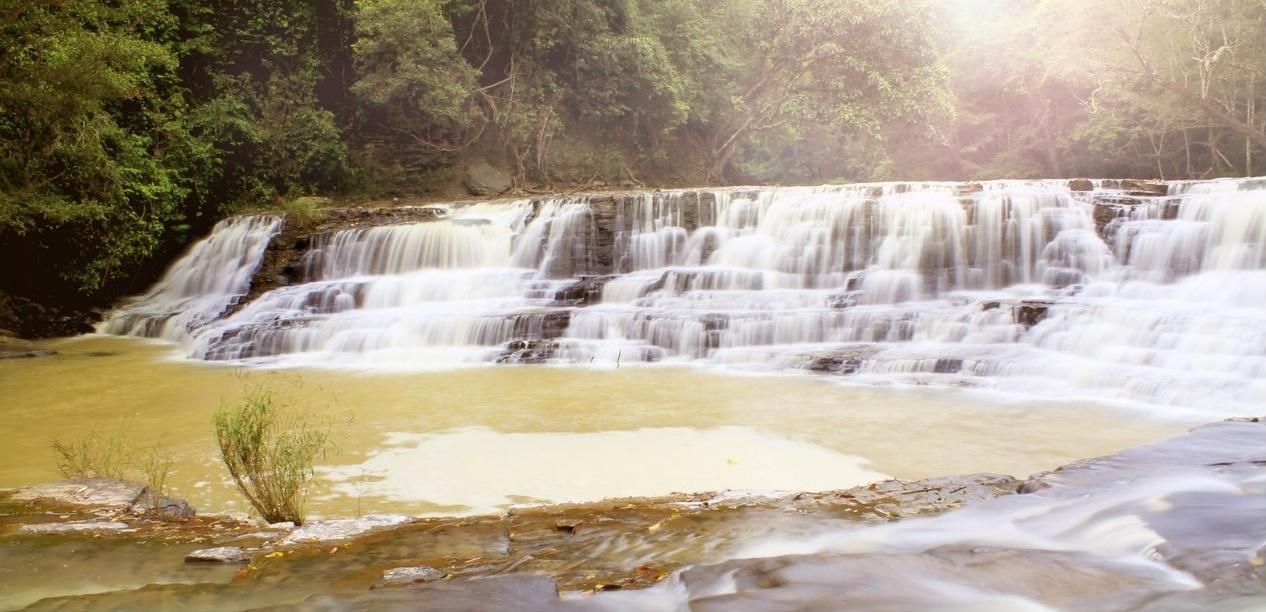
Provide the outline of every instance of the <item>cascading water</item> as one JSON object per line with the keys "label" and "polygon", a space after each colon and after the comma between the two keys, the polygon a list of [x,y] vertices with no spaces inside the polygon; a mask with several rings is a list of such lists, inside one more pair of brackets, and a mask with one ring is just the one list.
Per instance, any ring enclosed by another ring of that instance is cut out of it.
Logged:
{"label": "cascading water", "polygon": [[[235,294],[240,295],[277,220],[230,221],[188,255],[148,297],[115,313],[102,329],[109,333],[191,338],[191,357],[286,366],[447,367],[459,362],[618,364],[641,362],[702,363],[761,369],[801,368],[846,375],[862,383],[966,384],[1045,396],[1092,396],[1221,415],[1250,413],[1266,402],[1266,183],[1252,179],[1172,184],[1168,195],[1130,193],[1118,182],[1098,181],[1092,191],[1071,191],[1066,181],[855,185],[838,187],[678,191],[450,206],[439,221],[342,230],[313,237],[302,282],[265,293],[229,316],[215,320]],[[181,282],[197,268],[208,278],[237,273],[233,286],[202,289]],[[232,241],[234,223],[272,228]]]}
{"label": "cascading water", "polygon": [[269,242],[283,226],[279,216],[264,215],[231,218],[218,223],[208,238],[196,244],[172,266],[150,292],[115,310],[98,327],[98,333],[155,337],[175,341],[185,340],[192,331],[209,323],[219,317],[239,298],[248,292],[252,278],[259,266]]}

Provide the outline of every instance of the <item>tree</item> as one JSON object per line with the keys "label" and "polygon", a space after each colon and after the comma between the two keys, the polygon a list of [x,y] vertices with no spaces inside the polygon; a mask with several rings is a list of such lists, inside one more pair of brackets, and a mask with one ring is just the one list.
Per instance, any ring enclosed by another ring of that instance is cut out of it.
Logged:
{"label": "tree", "polygon": [[363,104],[371,128],[403,134],[420,145],[439,151],[457,150],[469,144],[468,132],[483,119],[474,103],[477,70],[460,57],[452,28],[438,0],[360,0],[356,21],[357,41],[353,46],[357,79],[350,89]]}
{"label": "tree", "polygon": [[704,126],[710,151],[711,176],[724,177],[743,142],[754,134],[786,128],[786,135],[793,140],[822,129],[834,133],[843,142],[848,134],[863,134],[880,139],[885,125],[902,121],[932,126],[952,113],[946,89],[948,74],[941,64],[931,39],[924,4],[883,0],[748,0],[713,7],[713,14],[729,37],[724,47],[731,51],[724,89],[713,94],[713,109],[703,115],[713,119]]}
{"label": "tree", "polygon": [[[155,39],[171,24],[158,0],[127,0],[107,4],[77,0],[60,2],[8,2],[0,15],[0,43],[6,51],[0,58],[0,237],[8,261],[26,261],[26,266],[5,266],[4,285],[59,292],[69,289],[95,290],[153,253],[189,188],[187,135],[176,118],[184,106],[171,90],[175,56]],[[56,273],[62,284],[43,277],[25,276],[42,270]]]}

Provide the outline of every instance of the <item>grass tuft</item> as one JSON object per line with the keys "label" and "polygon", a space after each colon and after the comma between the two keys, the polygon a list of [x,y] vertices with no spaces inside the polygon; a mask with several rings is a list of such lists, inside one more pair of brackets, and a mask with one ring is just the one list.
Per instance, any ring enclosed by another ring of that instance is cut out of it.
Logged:
{"label": "grass tuft", "polygon": [[67,441],[55,439],[51,445],[57,454],[57,468],[65,478],[102,478],[142,480],[147,486],[147,494],[151,506],[157,506],[167,494],[171,474],[175,464],[175,457],[171,452],[162,450],[156,446],[140,450],[122,433],[117,431],[107,436],[94,432],[80,439]]}
{"label": "grass tuft", "polygon": [[57,466],[60,473],[67,478],[108,478],[123,479],[132,463],[133,450],[122,434],[117,432],[105,437],[95,432],[77,440],[64,441],[56,438],[51,445],[58,455]]}
{"label": "grass tuft", "polygon": [[326,198],[314,197],[299,197],[285,200],[281,204],[281,208],[289,222],[300,228],[309,228],[323,221],[327,215],[327,210],[323,207],[330,201]]}

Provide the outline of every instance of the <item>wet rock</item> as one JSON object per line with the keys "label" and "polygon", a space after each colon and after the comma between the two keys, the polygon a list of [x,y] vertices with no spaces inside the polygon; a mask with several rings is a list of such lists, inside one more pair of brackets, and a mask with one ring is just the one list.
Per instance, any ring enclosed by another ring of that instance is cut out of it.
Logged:
{"label": "wet rock", "polygon": [[515,337],[525,340],[544,340],[560,338],[564,335],[571,322],[572,310],[548,310],[550,311],[522,313],[511,315],[514,325],[513,333]]}
{"label": "wet rock", "polygon": [[838,295],[832,295],[827,298],[827,307],[833,309],[845,309],[853,307],[857,305],[861,296],[861,291],[856,291]]}
{"label": "wet rock", "polygon": [[248,562],[252,556],[243,549],[238,547],[219,547],[196,550],[185,556],[185,562],[192,564],[204,563],[221,564],[240,564]]}
{"label": "wet rock", "polygon": [[140,499],[146,490],[146,485],[136,482],[104,478],[87,478],[45,483],[21,488],[13,494],[12,499],[16,501],[32,501],[128,511]]}
{"label": "wet rock", "polygon": [[178,498],[162,497],[153,500],[147,492],[142,494],[139,499],[130,506],[129,511],[134,514],[140,515],[155,516],[167,519],[173,519],[188,518],[196,515],[196,509],[189,504],[186,500]]}
{"label": "wet rock", "polygon": [[120,532],[129,530],[130,526],[126,523],[118,521],[92,520],[76,521],[32,524],[22,525],[19,531],[23,533],[50,535],[51,534],[98,533]]}
{"label": "wet rock", "polygon": [[1094,190],[1093,182],[1089,179],[1072,179],[1068,181],[1068,187],[1070,191],[1090,192]]}
{"label": "wet rock", "polygon": [[307,523],[296,529],[281,541],[281,545],[334,541],[354,538],[378,529],[404,524],[410,521],[409,517],[394,515],[368,515],[363,517],[351,519],[340,519]]}
{"label": "wet rock", "polygon": [[[944,547],[917,554],[893,553],[839,555],[828,553],[741,560],[692,568],[682,573],[682,583],[690,602],[681,608],[702,612],[733,612],[779,610],[918,610],[941,609],[970,610],[1132,610],[1158,593],[1174,589],[1163,571],[1139,571],[1128,563],[1076,552],[953,547]],[[720,585],[727,585],[722,595],[714,595]]]}
{"label": "wet rock", "polygon": [[315,596],[294,605],[273,608],[277,610],[330,611],[348,612],[371,611],[445,612],[457,610],[513,610],[521,612],[544,612],[570,608],[571,604],[560,600],[554,582],[547,577],[517,574],[483,577],[457,581],[440,581],[409,586],[402,588],[375,589],[363,594],[349,597]]}
{"label": "wet rock", "polygon": [[960,196],[974,194],[983,191],[983,184],[976,182],[969,182],[967,183],[961,183],[955,186],[956,195]]}
{"label": "wet rock", "polygon": [[481,160],[466,168],[463,178],[463,183],[470,195],[479,196],[499,195],[508,191],[513,187],[512,179],[508,175],[492,166],[485,161]]}
{"label": "wet rock", "polygon": [[1167,184],[1161,182],[1126,179],[1121,182],[1121,189],[1128,193],[1126,194],[1147,197],[1151,197],[1164,196],[1168,194],[1169,188]]}
{"label": "wet rock", "polygon": [[1044,476],[1050,472],[1038,474],[1031,477],[1020,484],[1016,489],[1016,493],[1021,495],[1034,493],[1051,487],[1050,483],[1044,480]]}
{"label": "wet rock", "polygon": [[372,588],[380,588],[432,582],[447,578],[448,574],[428,566],[418,566],[416,567],[404,567],[390,569],[384,572],[381,580]]}
{"label": "wet rock", "polygon": [[845,347],[832,351],[809,353],[802,356],[798,368],[821,374],[833,374],[842,375],[855,374],[861,370],[866,360],[874,355],[879,348],[871,345],[861,345],[853,347]]}
{"label": "wet rock", "polygon": [[1015,317],[1016,323],[1027,328],[1033,327],[1046,318],[1052,302],[1047,301],[1025,300],[1015,309]]}
{"label": "wet rock", "polygon": [[1110,196],[1096,196],[1093,200],[1093,216],[1098,234],[1105,239],[1110,239],[1108,230],[1111,223],[1119,218],[1128,217],[1128,209],[1141,203],[1138,199],[1130,197]]}
{"label": "wet rock", "polygon": [[834,492],[800,495],[799,503],[851,503],[864,507],[881,517],[893,518],[940,513],[964,505],[1015,493],[1022,482],[1008,475],[990,474],[971,474],[973,475],[939,477],[913,481],[891,480]]}
{"label": "wet rock", "polygon": [[41,347],[32,342],[14,337],[8,331],[0,330],[0,360],[9,359],[32,358],[49,356],[58,354],[53,350]]}
{"label": "wet rock", "polygon": [[567,286],[555,293],[553,298],[556,304],[562,306],[587,306],[601,303],[603,287],[615,277],[608,275],[583,276],[575,283]]}
{"label": "wet rock", "polygon": [[503,353],[496,358],[496,364],[539,365],[546,363],[556,358],[560,349],[560,344],[552,340],[516,340],[507,344]]}

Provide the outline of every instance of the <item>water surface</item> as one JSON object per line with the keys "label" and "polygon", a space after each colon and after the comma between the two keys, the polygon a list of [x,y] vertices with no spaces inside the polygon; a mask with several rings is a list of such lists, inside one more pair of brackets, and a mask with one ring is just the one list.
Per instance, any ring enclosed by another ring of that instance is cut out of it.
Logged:
{"label": "water surface", "polygon": [[630,367],[600,370],[571,367],[485,367],[439,372],[369,374],[326,370],[244,371],[174,358],[170,345],[132,339],[94,336],[52,343],[61,354],[50,358],[0,362],[0,416],[5,422],[7,443],[0,446],[0,486],[11,487],[58,478],[51,441],[123,430],[137,446],[157,445],[177,455],[172,489],[204,511],[244,509],[218,460],[210,422],[214,410],[241,397],[243,385],[262,384],[284,390],[293,403],[332,426],[339,451],[328,459],[310,507],[319,516],[346,516],[378,512],[463,514],[503,509],[512,503],[574,501],[729,488],[820,490],[847,487],[885,477],[913,478],[985,471],[1024,475],[1180,433],[1189,422],[1152,419],[1089,402],[1005,401],[963,389],[842,386],[820,378],[791,375],[730,375],[694,368]]}

